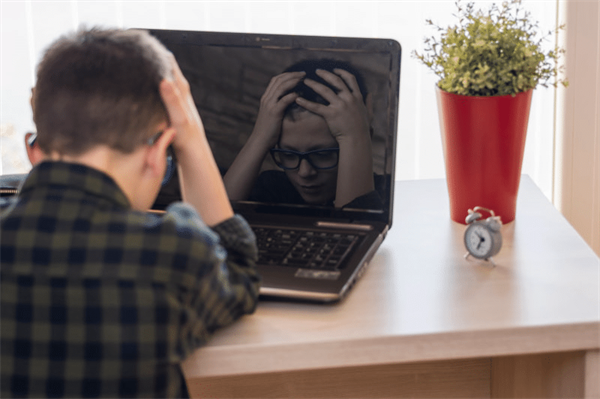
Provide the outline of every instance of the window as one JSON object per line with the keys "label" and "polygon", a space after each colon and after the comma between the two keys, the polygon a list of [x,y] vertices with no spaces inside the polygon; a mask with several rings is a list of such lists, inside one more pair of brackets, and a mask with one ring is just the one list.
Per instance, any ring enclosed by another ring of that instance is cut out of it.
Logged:
{"label": "window", "polygon": [[[194,2],[160,1],[156,2],[118,1],[91,2],[85,1],[48,1],[40,2],[28,0],[21,2],[2,2],[2,108],[2,162],[0,173],[26,172],[29,168],[21,139],[26,132],[34,129],[29,106],[30,89],[34,83],[34,69],[42,50],[59,35],[82,24],[125,27],[155,28],[342,36],[383,37],[397,39],[403,47],[402,71],[401,75],[397,179],[444,178],[444,168],[434,88],[437,77],[409,55],[414,49],[423,49],[423,38],[434,33],[424,22],[429,18],[444,26],[454,23],[454,0],[426,1],[240,1],[198,1]],[[523,171],[531,176],[550,199],[552,192],[554,137],[554,110],[554,89],[537,88],[533,98]],[[555,0],[540,1],[524,0],[524,6],[529,9],[544,31],[554,29],[557,13]],[[485,7],[488,2],[479,0],[477,4]]]}

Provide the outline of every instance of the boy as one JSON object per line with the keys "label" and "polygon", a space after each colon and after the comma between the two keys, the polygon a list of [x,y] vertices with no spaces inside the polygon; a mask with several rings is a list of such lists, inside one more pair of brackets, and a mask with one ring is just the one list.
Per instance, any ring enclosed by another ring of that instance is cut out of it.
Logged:
{"label": "boy", "polygon": [[[243,219],[233,213],[186,82],[171,54],[147,32],[91,29],[61,38],[50,46],[39,65],[32,103],[37,132],[36,143],[27,150],[34,166],[15,200],[1,213],[1,397],[185,397],[188,393],[179,363],[219,328],[256,309],[259,279],[254,267],[257,252],[253,233]],[[146,212],[159,192],[166,165],[167,147],[171,146],[177,156],[183,203],[172,204],[162,216]]]}

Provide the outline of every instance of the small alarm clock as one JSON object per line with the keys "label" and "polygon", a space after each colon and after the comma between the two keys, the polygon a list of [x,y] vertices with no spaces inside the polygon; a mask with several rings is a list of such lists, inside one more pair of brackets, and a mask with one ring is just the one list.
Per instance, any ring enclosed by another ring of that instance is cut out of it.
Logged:
{"label": "small alarm clock", "polygon": [[[468,209],[469,214],[465,220],[468,225],[464,235],[464,243],[468,252],[465,255],[465,259],[470,255],[478,259],[488,260],[495,266],[492,257],[500,251],[502,244],[501,228],[502,224],[500,216],[495,216],[494,211],[481,207],[476,207],[472,210]],[[491,216],[486,219],[482,219],[482,215],[480,211],[488,212]]]}

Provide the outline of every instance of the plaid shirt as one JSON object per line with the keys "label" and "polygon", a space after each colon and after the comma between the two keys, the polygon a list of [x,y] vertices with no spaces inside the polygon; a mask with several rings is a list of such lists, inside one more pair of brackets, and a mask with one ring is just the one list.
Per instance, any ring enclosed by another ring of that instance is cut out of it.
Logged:
{"label": "plaid shirt", "polygon": [[44,162],[32,170],[18,195],[1,215],[1,397],[182,397],[188,394],[180,365],[183,359],[208,340],[215,330],[254,310],[257,302],[259,279],[254,266],[257,252],[253,233],[242,217],[236,216],[211,229],[206,226],[192,207],[181,203],[171,205],[163,215],[132,211],[125,195],[107,175],[84,166],[57,162]]}

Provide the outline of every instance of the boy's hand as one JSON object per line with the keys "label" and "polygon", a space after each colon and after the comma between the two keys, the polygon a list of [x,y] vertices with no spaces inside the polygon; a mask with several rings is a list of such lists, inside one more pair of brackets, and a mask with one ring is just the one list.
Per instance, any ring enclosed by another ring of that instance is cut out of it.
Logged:
{"label": "boy's hand", "polygon": [[283,95],[286,91],[291,89],[301,81],[305,77],[305,72],[288,72],[273,77],[270,82],[261,99],[259,111],[253,132],[253,135],[260,136],[260,140],[267,145],[265,148],[273,148],[277,142],[280,134],[283,114],[288,105],[294,102],[299,95],[296,93],[290,93],[284,96]]}
{"label": "boy's hand", "polygon": [[243,147],[225,174],[224,179],[229,197],[233,200],[243,200],[247,199],[260,172],[263,160],[270,149],[276,145],[279,139],[285,109],[299,96],[295,93],[284,94],[304,78],[306,72],[291,72],[278,75],[272,78],[261,98],[260,106],[256,122],[253,131]]}
{"label": "boy's hand", "polygon": [[176,133],[172,143],[177,159],[182,199],[194,206],[200,215],[209,226],[214,226],[233,216],[233,212],[224,187],[222,179],[205,134],[204,128],[191,94],[189,85],[173,57],[173,81],[163,80],[160,85],[160,92],[169,116],[171,127]]}
{"label": "boy's hand", "polygon": [[176,154],[190,144],[194,138],[201,138],[205,137],[204,127],[192,97],[189,84],[183,75],[174,57],[172,57],[173,81],[165,79],[160,83],[160,92],[169,116],[171,127],[177,131],[172,145]]}
{"label": "boy's hand", "polygon": [[334,69],[335,74],[325,70],[316,70],[317,74],[326,81],[339,90],[337,94],[328,87],[313,80],[306,79],[304,83],[328,101],[330,105],[325,105],[311,102],[303,98],[297,98],[296,102],[304,108],[321,116],[325,119],[332,134],[339,143],[348,139],[364,140],[369,137],[370,131],[368,113],[355,77],[350,73],[341,69]]}

